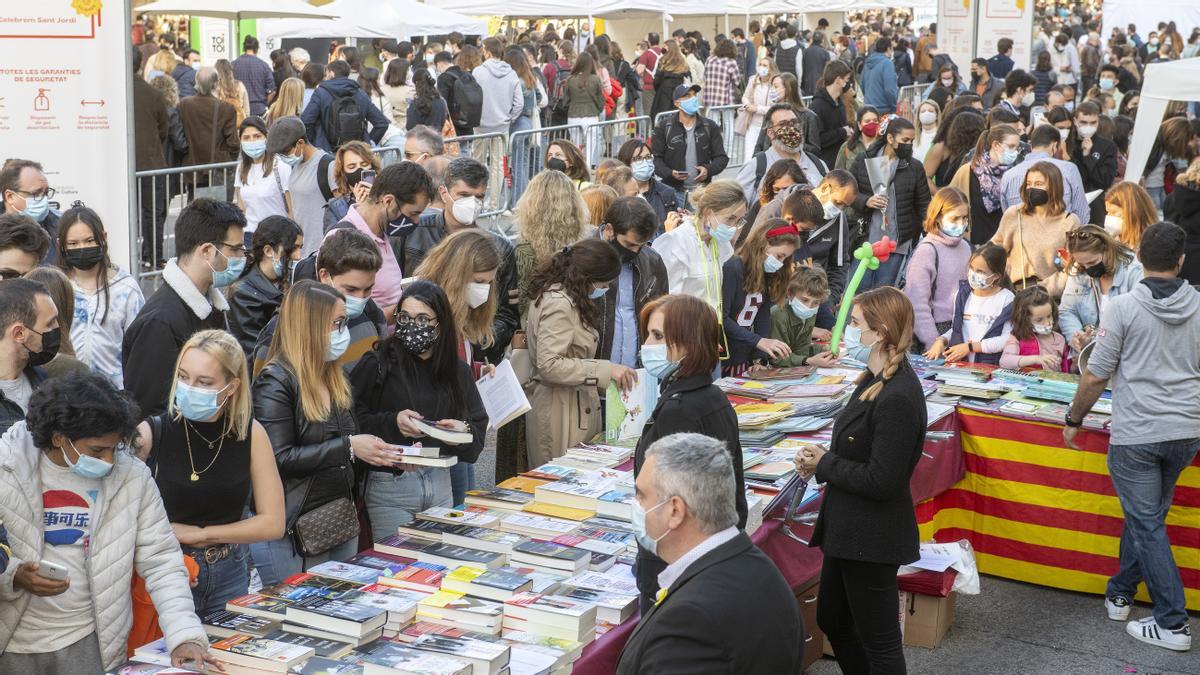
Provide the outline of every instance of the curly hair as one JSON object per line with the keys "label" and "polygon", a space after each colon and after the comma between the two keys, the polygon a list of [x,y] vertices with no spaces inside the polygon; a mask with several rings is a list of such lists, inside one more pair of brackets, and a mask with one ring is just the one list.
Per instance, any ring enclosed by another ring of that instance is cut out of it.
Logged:
{"label": "curly hair", "polygon": [[620,274],[620,259],[613,247],[601,239],[591,238],[566,247],[556,253],[535,272],[529,282],[529,296],[533,305],[538,306],[544,294],[554,286],[559,284],[575,306],[581,320],[592,329],[599,331],[601,322],[599,306],[589,296],[595,284],[612,282]]}
{"label": "curly hair", "polygon": [[562,248],[579,240],[584,234],[584,228],[589,218],[589,211],[582,197],[572,181],[565,174],[555,171],[544,171],[535,176],[518,202],[516,220],[521,239],[530,245],[538,262],[545,261]]}
{"label": "curly hair", "polygon": [[123,392],[117,390],[106,378],[89,372],[72,374],[48,380],[35,390],[29,402],[27,425],[35,445],[44,451],[52,448],[52,435],[58,433],[73,441],[116,433],[127,442],[133,435],[140,420],[138,405]]}
{"label": "curly hair", "polygon": [[1013,301],[1012,322],[1012,336],[1020,340],[1029,340],[1035,337],[1030,316],[1033,308],[1045,305],[1050,305],[1054,326],[1058,325],[1059,316],[1057,305],[1047,291],[1041,286],[1035,285],[1019,291]]}

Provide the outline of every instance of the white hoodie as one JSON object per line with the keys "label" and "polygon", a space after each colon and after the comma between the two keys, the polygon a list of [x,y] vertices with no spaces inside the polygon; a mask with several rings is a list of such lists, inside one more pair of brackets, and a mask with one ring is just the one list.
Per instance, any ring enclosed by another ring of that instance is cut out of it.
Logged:
{"label": "white hoodie", "polygon": [[524,107],[524,99],[520,80],[509,64],[499,59],[489,59],[472,71],[473,76],[482,88],[483,95],[481,123],[474,131],[476,135],[486,133],[507,132],[510,124],[519,117]]}

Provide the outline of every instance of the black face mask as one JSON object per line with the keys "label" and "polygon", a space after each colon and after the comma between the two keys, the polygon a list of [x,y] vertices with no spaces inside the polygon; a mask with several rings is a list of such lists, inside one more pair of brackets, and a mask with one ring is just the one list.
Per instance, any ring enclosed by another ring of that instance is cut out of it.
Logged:
{"label": "black face mask", "polygon": [[413,355],[418,356],[428,350],[438,338],[438,329],[431,326],[421,326],[415,324],[402,324],[397,326],[396,335],[402,346]]}
{"label": "black face mask", "polygon": [[1039,188],[1028,188],[1026,191],[1026,203],[1031,206],[1036,207],[1042,206],[1047,204],[1049,200],[1049,195],[1046,190]]}
{"label": "black face mask", "polygon": [[639,253],[632,251],[621,244],[614,238],[614,239],[608,241],[617,253],[622,264],[630,262],[636,258]]}
{"label": "black face mask", "polygon": [[1094,279],[1098,279],[1104,276],[1107,270],[1103,261],[1084,268],[1083,271],[1087,276]]}
{"label": "black face mask", "polygon": [[41,366],[46,364],[53,360],[58,353],[60,346],[61,335],[59,327],[41,333],[42,343],[41,351],[35,352],[30,350],[28,364],[31,366]]}
{"label": "black face mask", "polygon": [[358,169],[354,171],[346,173],[345,176],[346,182],[348,186],[353,187],[357,185],[361,181],[362,169]]}
{"label": "black face mask", "polygon": [[565,173],[567,170],[567,165],[564,160],[557,158],[551,158],[546,161],[545,166],[546,169],[558,171]]}
{"label": "black face mask", "polygon": [[911,143],[901,143],[895,146],[894,151],[898,159],[905,160],[911,159],[913,155],[913,144]]}
{"label": "black face mask", "polygon": [[73,268],[85,271],[92,269],[104,259],[104,252],[101,246],[92,246],[74,249],[69,249],[64,252],[64,258],[68,265]]}

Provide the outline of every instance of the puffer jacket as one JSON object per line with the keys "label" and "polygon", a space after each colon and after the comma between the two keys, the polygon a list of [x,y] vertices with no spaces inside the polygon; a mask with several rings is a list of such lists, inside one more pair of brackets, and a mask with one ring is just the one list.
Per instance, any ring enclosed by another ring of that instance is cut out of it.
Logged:
{"label": "puffer jacket", "polygon": [[[128,636],[132,625],[131,581],[134,570],[144,579],[158,615],[169,651],[188,641],[207,646],[206,635],[196,615],[183,558],[157,488],[146,465],[126,453],[116,453],[113,471],[100,482],[100,492],[93,515],[89,577],[97,636],[104,665],[110,670],[126,659]],[[42,451],[36,447],[24,420],[13,425],[0,439],[0,519],[8,529],[12,558],[8,567],[0,576],[0,652],[4,652],[31,599],[29,592],[13,587],[15,572],[22,563],[40,561],[44,547],[42,488],[38,463]]]}
{"label": "puffer jacket", "polygon": [[254,417],[263,427],[270,439],[285,492],[285,523],[289,533],[299,515],[343,496],[350,496],[354,485],[354,471],[351,462],[349,436],[358,432],[352,410],[337,410],[326,421],[310,421],[305,418],[302,411],[297,377],[279,361],[267,364],[255,379],[253,387]]}
{"label": "puffer jacket", "polygon": [[[906,160],[898,160],[892,183],[895,192],[897,225],[899,244],[910,241],[915,241],[921,234],[923,221],[931,200],[930,192],[922,163],[914,158]],[[855,160],[851,170],[858,182],[859,193],[853,205],[855,211],[869,221],[874,210],[866,206],[866,202],[873,194],[866,164],[867,157],[877,157],[882,151],[887,141],[879,139]]]}

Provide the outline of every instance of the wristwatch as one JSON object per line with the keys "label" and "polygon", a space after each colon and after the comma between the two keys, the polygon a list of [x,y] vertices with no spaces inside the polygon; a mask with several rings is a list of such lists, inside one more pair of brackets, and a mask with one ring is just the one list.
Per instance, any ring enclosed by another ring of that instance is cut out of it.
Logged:
{"label": "wristwatch", "polygon": [[1076,428],[1080,428],[1083,424],[1082,420],[1080,421],[1075,421],[1071,419],[1069,410],[1065,415],[1064,422],[1067,427]]}

